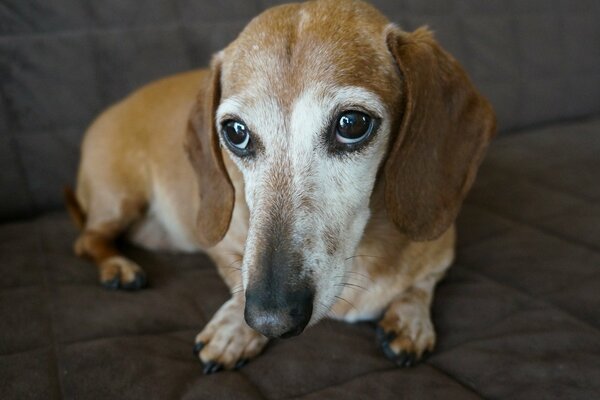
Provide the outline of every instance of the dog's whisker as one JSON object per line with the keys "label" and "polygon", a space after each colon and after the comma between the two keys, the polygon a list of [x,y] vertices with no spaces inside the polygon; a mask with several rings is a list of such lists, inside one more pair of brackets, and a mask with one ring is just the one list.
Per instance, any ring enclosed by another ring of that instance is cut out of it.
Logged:
{"label": "dog's whisker", "polygon": [[366,274],[355,271],[347,271],[347,273],[358,275],[363,277],[371,279],[370,278],[370,276]]}
{"label": "dog's whisker", "polygon": [[233,296],[244,291],[243,284],[238,284],[240,285],[237,285],[231,289],[230,294]]}
{"label": "dog's whisker", "polygon": [[345,261],[347,261],[351,259],[362,257],[369,258],[384,258],[386,257],[371,255],[358,254],[346,258]]}
{"label": "dog's whisker", "polygon": [[334,277],[335,279],[340,278],[341,278],[344,280],[355,279],[359,282],[360,278],[365,279],[370,283],[374,283],[374,280],[370,277],[368,275],[360,274],[356,274],[358,275],[357,277],[344,275],[339,275]]}
{"label": "dog's whisker", "polygon": [[352,288],[366,290],[364,291],[369,291],[368,289],[360,285],[355,284],[348,282],[344,282],[342,283],[333,285],[336,286],[348,287]]}
{"label": "dog's whisker", "polygon": [[224,267],[223,268],[227,269],[231,269],[239,271],[241,271],[241,267],[238,267],[234,266],[234,264],[243,262],[242,261],[242,259],[237,259],[239,260],[235,260],[231,263]]}
{"label": "dog's whisker", "polygon": [[227,255],[239,257],[240,259],[243,258],[241,254],[232,252],[225,252],[221,254],[226,255]]}
{"label": "dog's whisker", "polygon": [[354,310],[358,311],[358,310],[351,302],[344,298],[340,296],[336,295],[334,295],[334,297],[345,302],[351,306]]}
{"label": "dog's whisker", "polygon": [[325,304],[321,301],[319,301],[317,305],[318,307],[316,315],[316,320],[319,320],[328,314],[330,310],[330,307]]}

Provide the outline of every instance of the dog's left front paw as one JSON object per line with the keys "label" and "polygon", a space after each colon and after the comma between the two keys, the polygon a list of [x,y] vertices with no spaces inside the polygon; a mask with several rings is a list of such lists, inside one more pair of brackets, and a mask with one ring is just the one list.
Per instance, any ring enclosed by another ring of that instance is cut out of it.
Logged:
{"label": "dog's left front paw", "polygon": [[377,330],[377,340],[385,355],[397,365],[401,367],[411,367],[428,355],[433,350],[436,338],[434,328],[429,316],[428,309],[419,304],[396,303],[391,305],[378,323]]}
{"label": "dog's left front paw", "polygon": [[258,355],[268,342],[268,338],[255,331],[246,324],[243,313],[243,304],[231,298],[218,311],[202,332],[197,335],[194,347],[194,353],[204,365],[203,370],[205,374],[211,374],[224,369],[239,369],[250,359]]}

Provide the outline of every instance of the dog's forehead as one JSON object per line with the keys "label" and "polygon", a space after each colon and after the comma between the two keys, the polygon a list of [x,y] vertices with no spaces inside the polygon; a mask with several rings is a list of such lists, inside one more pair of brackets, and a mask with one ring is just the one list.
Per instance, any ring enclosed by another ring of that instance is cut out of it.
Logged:
{"label": "dog's forehead", "polygon": [[224,97],[250,92],[257,96],[270,96],[277,99],[285,107],[286,102],[292,103],[308,86],[337,87],[359,86],[376,93],[385,101],[392,101],[397,93],[398,76],[393,59],[386,46],[384,34],[388,21],[375,9],[365,3],[354,1],[330,1],[326,0],[281,6],[268,10],[254,19],[233,43],[223,51],[222,91]]}

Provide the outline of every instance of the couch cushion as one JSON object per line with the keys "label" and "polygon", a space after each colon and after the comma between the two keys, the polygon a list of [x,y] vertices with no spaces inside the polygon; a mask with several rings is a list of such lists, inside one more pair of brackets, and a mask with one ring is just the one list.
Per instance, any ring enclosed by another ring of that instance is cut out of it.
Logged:
{"label": "couch cushion", "polygon": [[246,399],[459,398],[587,399],[596,397],[600,389],[598,358],[600,351],[600,244],[598,240],[597,193],[587,187],[589,176],[599,176],[600,169],[577,170],[580,161],[600,152],[599,120],[543,128],[497,139],[458,220],[459,244],[457,261],[437,290],[432,314],[439,338],[435,353],[413,369],[396,369],[376,346],[373,325],[366,323],[352,325],[326,320],[294,339],[273,341],[264,353],[241,370],[205,376],[191,350],[194,337],[229,295],[211,262],[203,255],[156,254],[128,246],[125,252],[142,265],[149,275],[150,287],[138,293],[109,292],[98,285],[95,267],[72,256],[72,244],[77,232],[63,212],[48,214],[30,221],[0,225],[0,322],[0,391],[5,399],[72,398],[121,398],[134,399],[195,398]]}

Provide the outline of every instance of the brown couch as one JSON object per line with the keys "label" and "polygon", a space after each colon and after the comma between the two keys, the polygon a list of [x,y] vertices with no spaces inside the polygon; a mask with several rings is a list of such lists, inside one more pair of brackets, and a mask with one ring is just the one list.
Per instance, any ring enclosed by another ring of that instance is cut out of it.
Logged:
{"label": "brown couch", "polygon": [[398,369],[377,349],[373,325],[324,321],[295,339],[271,342],[264,354],[239,371],[205,376],[192,351],[193,338],[229,295],[210,261],[203,255],[156,254],[129,247],[125,250],[147,270],[151,287],[138,293],[107,291],[98,284],[95,268],[71,254],[76,231],[63,210],[60,195],[63,184],[73,182],[82,132],[96,113],[137,86],[163,75],[205,65],[211,53],[226,45],[252,17],[274,1],[130,0],[4,0],[0,5],[0,321],[0,397],[4,399],[260,399],[535,398],[588,399],[600,397],[600,41],[600,2],[595,0],[497,1],[459,0],[375,1],[381,10],[407,30],[428,23],[444,46],[457,56],[498,111],[501,133],[493,145],[459,218],[458,259],[437,291],[433,312],[438,334],[437,350],[423,363],[411,369]]}

